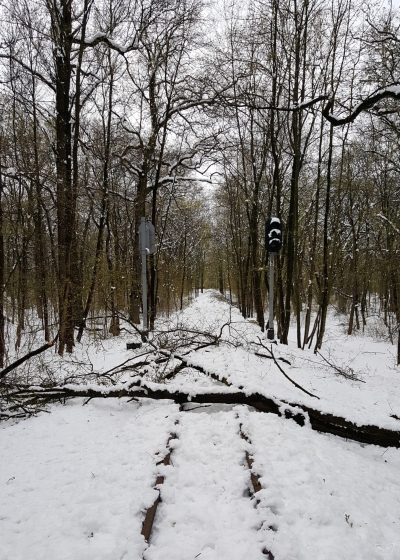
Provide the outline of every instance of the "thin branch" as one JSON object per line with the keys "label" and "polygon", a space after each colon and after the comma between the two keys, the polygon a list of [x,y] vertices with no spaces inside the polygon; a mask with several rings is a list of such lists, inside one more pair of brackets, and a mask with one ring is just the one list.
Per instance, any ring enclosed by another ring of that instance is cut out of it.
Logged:
{"label": "thin branch", "polygon": [[272,348],[270,349],[264,345],[262,343],[260,339],[259,339],[262,347],[269,352],[275,364],[283,375],[295,386],[302,391],[308,395],[319,400],[319,397],[309,392],[289,377],[282,368],[279,364],[272,350]]}
{"label": "thin branch", "polygon": [[354,374],[353,370],[349,369],[352,373],[348,373],[343,369],[328,361],[321,353],[321,352],[317,351],[317,353],[324,361],[326,363],[332,368],[340,375],[346,378],[347,379],[365,383],[365,381],[359,378]]}
{"label": "thin branch", "polygon": [[1,371],[0,372],[0,380],[4,377],[10,372],[15,369],[26,361],[35,356],[54,346],[59,337],[58,333],[53,341],[49,342],[35,350],[32,351],[27,354],[14,362]]}

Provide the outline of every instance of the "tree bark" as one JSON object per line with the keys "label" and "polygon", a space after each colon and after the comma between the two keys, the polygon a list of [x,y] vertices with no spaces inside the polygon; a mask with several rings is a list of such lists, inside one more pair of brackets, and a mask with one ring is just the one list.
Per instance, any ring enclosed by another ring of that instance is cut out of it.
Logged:
{"label": "tree bark", "polygon": [[48,5],[52,21],[52,29],[54,41],[54,48],[56,79],[56,152],[58,251],[59,308],[59,354],[63,355],[65,348],[68,352],[72,352],[74,344],[74,328],[72,303],[71,250],[75,225],[75,202],[73,194],[72,175],[72,140],[70,92],[71,82],[72,13],[72,2],[68,0],[62,0],[60,8],[54,3]]}

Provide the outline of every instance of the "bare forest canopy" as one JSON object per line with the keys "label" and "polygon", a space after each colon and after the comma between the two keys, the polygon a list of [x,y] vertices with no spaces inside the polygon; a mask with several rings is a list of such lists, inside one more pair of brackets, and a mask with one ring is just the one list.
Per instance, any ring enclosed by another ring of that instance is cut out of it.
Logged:
{"label": "bare forest canopy", "polygon": [[71,352],[85,331],[105,323],[108,334],[119,335],[121,314],[137,325],[140,320],[140,258],[137,234],[142,215],[156,226],[156,252],[148,258],[149,325],[152,330],[157,315],[179,309],[195,290],[214,286],[237,303],[244,317],[255,316],[262,331],[267,300],[267,260],[263,240],[265,220],[272,214],[281,218],[284,226],[283,248],[276,261],[276,318],[280,341],[287,344],[291,318],[295,317],[298,345],[322,346],[328,306],[333,303],[348,316],[348,333],[363,328],[371,314],[380,315],[390,338],[397,343],[400,320],[400,161],[400,15],[382,2],[339,0],[267,0],[227,3],[213,8],[199,0],[1,0],[0,19],[0,368],[9,364],[28,332],[37,327],[36,347],[57,340],[59,353]]}

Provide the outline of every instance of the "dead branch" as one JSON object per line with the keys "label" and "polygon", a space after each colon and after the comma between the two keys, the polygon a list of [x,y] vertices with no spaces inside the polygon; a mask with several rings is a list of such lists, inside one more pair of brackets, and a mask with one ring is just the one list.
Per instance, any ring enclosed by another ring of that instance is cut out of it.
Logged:
{"label": "dead branch", "polygon": [[272,350],[272,348],[270,349],[264,345],[262,343],[260,339],[259,339],[262,347],[269,352],[275,364],[283,375],[295,386],[302,391],[311,397],[319,399],[319,397],[309,392],[289,377],[282,368],[279,364]]}
{"label": "dead branch", "polygon": [[24,356],[14,362],[8,366],[0,372],[0,379],[4,378],[8,373],[15,369],[26,361],[35,356],[40,354],[46,350],[54,346],[58,338],[58,333],[54,340],[45,344],[37,349],[30,352]]}
{"label": "dead branch", "polygon": [[351,372],[349,373],[345,371],[345,370],[330,362],[318,351],[316,353],[335,371],[340,375],[346,378],[346,379],[360,382],[365,383],[365,381],[359,378],[355,375],[353,370],[350,368],[347,369]]}
{"label": "dead branch", "polygon": [[[272,358],[274,357],[270,356],[257,352],[254,353],[254,354],[259,357],[261,357],[269,359],[274,359]],[[289,365],[291,365],[291,362],[288,360],[282,357],[278,357],[277,360],[281,361]]]}
{"label": "dead branch", "polygon": [[231,385],[226,378],[217,375],[209,372],[202,367],[197,365],[192,364],[192,363],[182,356],[176,355],[172,356],[176,359],[180,360],[181,363],[177,365],[174,369],[165,376],[165,380],[170,380],[178,374],[182,370],[186,368],[191,368],[196,370],[222,383],[227,386],[231,386]]}

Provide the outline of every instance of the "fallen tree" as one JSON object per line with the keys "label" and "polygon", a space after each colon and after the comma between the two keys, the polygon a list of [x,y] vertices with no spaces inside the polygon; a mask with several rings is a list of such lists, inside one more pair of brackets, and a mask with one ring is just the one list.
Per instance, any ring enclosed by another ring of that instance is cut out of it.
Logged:
{"label": "fallen tree", "polygon": [[25,406],[42,406],[50,402],[64,401],[71,398],[82,397],[88,400],[96,398],[128,398],[133,399],[148,398],[158,400],[171,400],[178,404],[191,402],[205,404],[247,405],[252,407],[259,412],[276,414],[282,417],[294,420],[300,426],[308,425],[318,432],[331,434],[362,443],[378,445],[384,447],[400,447],[400,432],[371,425],[358,425],[342,417],[325,413],[302,404],[277,400],[257,392],[249,393],[241,389],[236,389],[229,387],[199,388],[195,391],[184,391],[171,385],[144,381],[142,377],[135,377],[129,384],[110,387],[105,387],[93,385],[69,385],[49,388],[35,387],[29,387],[16,390],[12,396],[15,401],[20,400]]}
{"label": "fallen tree", "polygon": [[[309,407],[303,404],[274,399],[264,393],[250,391],[241,386],[234,386],[224,377],[215,372],[209,371],[194,363],[189,354],[197,350],[221,343],[223,327],[216,336],[198,331],[189,331],[193,337],[188,341],[185,335],[183,344],[173,344],[174,351],[179,347],[187,349],[183,355],[160,348],[160,344],[148,340],[148,348],[144,351],[105,372],[71,376],[61,385],[49,382],[34,386],[18,384],[18,382],[6,383],[5,378],[6,374],[31,357],[40,353],[53,345],[55,341],[49,343],[19,360],[1,372],[3,378],[0,382],[1,403],[0,418],[21,417],[36,413],[52,402],[64,402],[68,399],[84,397],[85,403],[95,398],[115,398],[171,400],[180,405],[190,402],[208,404],[247,405],[262,413],[270,413],[293,420],[300,426],[308,425],[315,430],[367,444],[373,444],[385,447],[400,447],[400,431],[382,428],[372,425],[358,425],[344,418]],[[186,391],[170,382],[175,376],[187,368],[192,368],[220,382],[222,386],[204,387]],[[261,357],[271,358],[284,376],[300,390],[313,397],[317,396],[310,393],[289,377],[277,361],[288,361],[278,357],[268,348],[261,344],[270,353]],[[124,383],[120,383],[121,375],[131,371],[135,377]],[[149,380],[148,367],[151,367],[153,381]]]}

